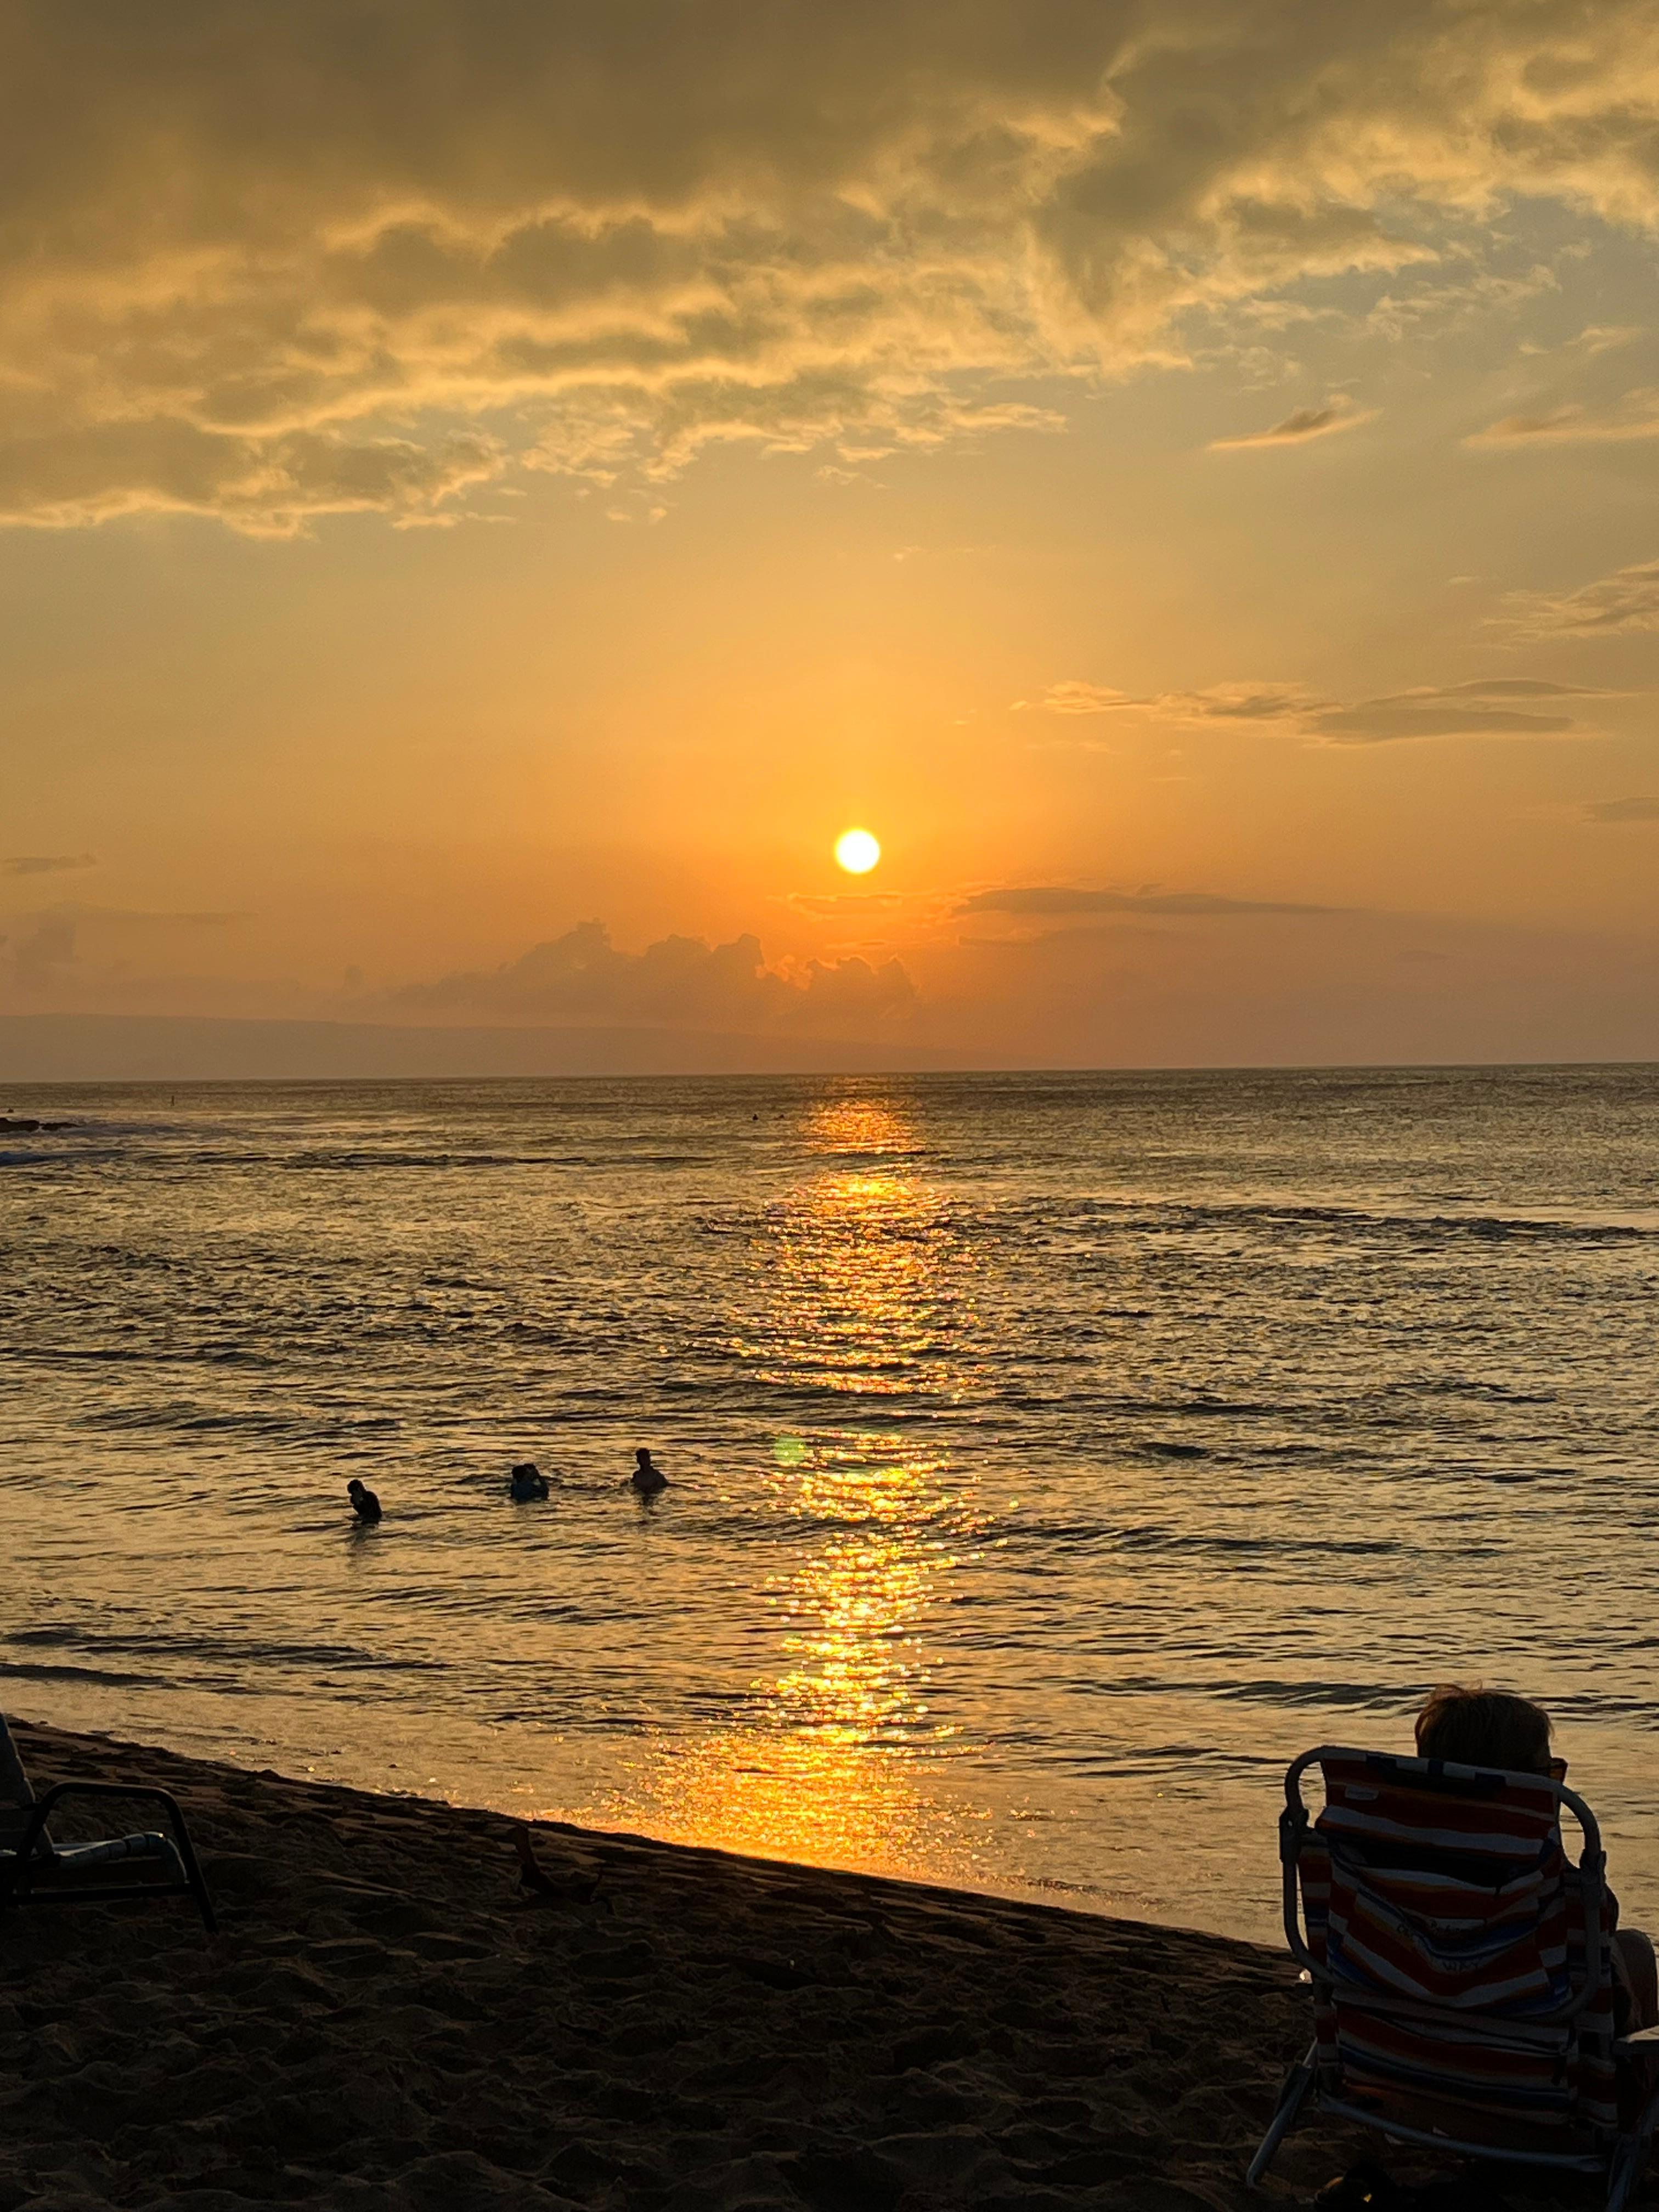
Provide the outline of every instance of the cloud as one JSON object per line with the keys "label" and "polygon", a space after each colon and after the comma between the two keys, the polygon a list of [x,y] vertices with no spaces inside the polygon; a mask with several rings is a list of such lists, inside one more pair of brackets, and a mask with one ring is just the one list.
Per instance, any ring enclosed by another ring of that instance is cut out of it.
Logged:
{"label": "cloud", "polygon": [[0,957],[3,957],[6,981],[26,997],[52,988],[77,959],[76,926],[73,918],[48,915],[37,918],[26,933],[18,939],[0,938]]}
{"label": "cloud", "polygon": [[1353,910],[1301,903],[1242,900],[1206,893],[1128,893],[1055,887],[1030,887],[988,890],[972,895],[955,909],[958,915],[989,913],[1023,916],[1060,916],[1110,913],[1176,916],[1211,916],[1249,915],[1327,915]]}
{"label": "cloud", "polygon": [[242,910],[153,909],[95,906],[81,903],[62,903],[40,916],[40,920],[140,930],[222,930],[248,921],[252,915]]}
{"label": "cloud", "polygon": [[1401,297],[1385,293],[1364,319],[1366,332],[1396,343],[1431,325],[1444,329],[1467,324],[1473,316],[1495,311],[1515,311],[1543,294],[1559,290],[1559,277],[1547,264],[1537,264],[1519,274],[1488,269],[1464,274],[1449,283],[1425,282]]}
{"label": "cloud", "polygon": [[[1387,276],[1395,314],[1413,312],[1412,281],[1477,301],[1487,271],[1462,274],[1470,222],[1507,201],[1547,202],[1630,226],[1659,220],[1649,0],[1523,0],[1338,8],[1314,0],[1219,9],[1200,0],[1034,0],[1020,9],[944,0],[781,0],[760,14],[740,0],[664,12],[598,0],[173,0],[159,15],[105,0],[13,0],[6,90],[10,221],[0,240],[0,520],[65,528],[145,512],[204,514],[248,532],[295,532],[319,516],[367,510],[411,525],[473,512],[520,466],[634,486],[661,482],[711,447],[741,441],[849,468],[882,453],[1054,425],[1054,379],[1093,380],[1188,356],[1184,321],[1296,303],[1355,273]],[[1267,443],[1328,434],[1315,409]]]}
{"label": "cloud", "polygon": [[1304,444],[1376,420],[1376,410],[1358,410],[1341,399],[1334,399],[1320,407],[1300,407],[1273,427],[1255,433],[1211,441],[1206,449],[1212,452],[1226,452]]}
{"label": "cloud", "polygon": [[127,909],[65,902],[49,908],[4,917],[9,923],[23,925],[21,935],[0,936],[0,996],[8,986],[27,998],[66,986],[120,976],[125,964],[118,960],[114,966],[88,959],[83,938],[89,932],[94,945],[124,951],[136,942],[140,946],[181,930],[188,933],[224,929],[248,917],[234,912]]}
{"label": "cloud", "polygon": [[904,903],[900,894],[869,893],[808,894],[791,893],[785,902],[792,909],[819,917],[856,919],[861,915],[896,910]]}
{"label": "cloud", "polygon": [[633,955],[615,948],[604,925],[589,921],[491,971],[459,973],[385,994],[370,1012],[451,1021],[599,1024],[663,1024],[704,1028],[860,1030],[902,1020],[915,1005],[915,986],[896,959],[875,967],[860,957],[769,967],[753,934],[712,947],[702,939],[672,935]]}
{"label": "cloud", "polygon": [[1564,354],[1575,353],[1589,359],[1608,352],[1620,349],[1648,334],[1644,326],[1624,325],[1589,325],[1555,349],[1534,340],[1522,340],[1518,350],[1523,355],[1541,355],[1555,350]]}
{"label": "cloud", "polygon": [[1305,716],[1303,726],[1309,734],[1331,744],[1368,744],[1404,740],[1468,736],[1522,738],[1557,737],[1576,732],[1581,727],[1573,714],[1559,712],[1553,702],[1582,695],[1567,686],[1514,679],[1504,682],[1470,682],[1442,689],[1425,688],[1363,701],[1351,706],[1322,708]]}
{"label": "cloud", "polygon": [[13,915],[7,918],[42,926],[77,927],[85,925],[112,927],[124,930],[221,929],[250,920],[248,913],[234,910],[167,910],[100,906],[77,902],[61,902],[51,907]]}
{"label": "cloud", "polygon": [[1510,594],[1496,623],[1516,637],[1531,639],[1567,635],[1589,636],[1659,628],[1659,559],[1626,567],[1606,577],[1565,592],[1520,592]]}
{"label": "cloud", "polygon": [[1037,702],[1021,700],[1012,702],[1014,711],[1027,711],[1035,704],[1048,712],[1064,714],[1096,714],[1146,704],[1119,690],[1073,678],[1050,685]]}
{"label": "cloud", "polygon": [[1536,447],[1566,444],[1626,442],[1659,436],[1659,386],[1638,388],[1601,404],[1568,404],[1540,411],[1511,415],[1468,437],[1464,444],[1476,448]]}
{"label": "cloud", "polygon": [[1583,810],[1583,819],[1591,823],[1608,824],[1659,822],[1659,796],[1630,796],[1588,805]]}
{"label": "cloud", "polygon": [[1151,714],[1186,721],[1210,720],[1281,721],[1328,703],[1299,685],[1256,682],[1223,684],[1201,690],[1136,696],[1107,686],[1073,678],[1050,685],[1037,702],[1014,701],[1015,711],[1029,711],[1034,705],[1046,712],[1070,715],[1089,715],[1121,713]]}
{"label": "cloud", "polygon": [[76,872],[97,866],[95,857],[88,853],[71,855],[21,855],[0,858],[0,874],[16,877],[23,877]]}
{"label": "cloud", "polygon": [[1540,738],[1578,734],[1584,726],[1561,702],[1612,696],[1603,691],[1532,678],[1476,679],[1445,687],[1427,686],[1347,703],[1324,698],[1297,684],[1257,681],[1222,684],[1202,690],[1136,696],[1077,680],[1053,685],[1038,703],[1047,711],[1065,714],[1130,714],[1198,726],[1218,724],[1247,726],[1339,746],[1468,736]]}
{"label": "cloud", "polygon": [[29,439],[0,440],[0,524],[70,526],[143,513],[193,514],[215,517],[252,536],[289,536],[319,516],[375,511],[400,524],[441,519],[447,504],[501,474],[505,458],[496,441],[469,433],[438,435],[424,443],[407,438],[349,436],[326,430],[294,430],[263,437],[228,434],[187,422],[72,428]]}

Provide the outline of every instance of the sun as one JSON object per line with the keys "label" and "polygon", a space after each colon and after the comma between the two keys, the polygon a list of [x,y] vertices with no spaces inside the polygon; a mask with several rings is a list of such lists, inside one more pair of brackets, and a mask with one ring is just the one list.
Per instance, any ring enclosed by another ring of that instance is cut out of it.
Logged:
{"label": "sun", "polygon": [[836,861],[844,871],[855,875],[866,874],[877,866],[881,857],[881,847],[874,836],[863,828],[847,830],[837,840],[834,848]]}

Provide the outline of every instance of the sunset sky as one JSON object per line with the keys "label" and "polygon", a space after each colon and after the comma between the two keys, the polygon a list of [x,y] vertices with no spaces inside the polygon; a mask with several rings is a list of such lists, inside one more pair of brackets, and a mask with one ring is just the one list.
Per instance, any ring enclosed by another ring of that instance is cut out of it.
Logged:
{"label": "sunset sky", "polygon": [[[995,1065],[1659,1057],[1659,9],[1644,0],[781,0],[13,1],[3,46],[0,204],[0,1013],[191,1013],[404,1024],[624,1024],[871,1041]],[[849,877],[831,847],[854,823],[880,838],[881,865]]]}

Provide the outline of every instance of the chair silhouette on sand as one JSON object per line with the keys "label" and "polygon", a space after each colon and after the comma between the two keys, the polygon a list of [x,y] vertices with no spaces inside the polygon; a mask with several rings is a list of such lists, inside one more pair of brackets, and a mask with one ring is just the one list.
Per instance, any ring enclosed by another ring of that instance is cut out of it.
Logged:
{"label": "chair silhouette on sand", "polygon": [[[1607,2212],[1622,2212],[1632,2202],[1659,2113],[1659,2029],[1615,2033],[1611,1911],[1597,1823],[1581,1797],[1549,1777],[1483,1770],[1441,1761],[1328,1747],[1306,1753],[1288,1768],[1280,1832],[1285,1934],[1313,1995],[1314,2041],[1285,2082],[1275,2114],[1246,2178],[1254,2188],[1291,2129],[1320,2112],[1376,2128],[1395,2140],[1507,2164],[1602,2176]],[[1301,1778],[1316,1765],[1323,1777],[1325,1806],[1312,1820],[1301,1796]],[[1576,1820],[1583,1845],[1576,1866],[1568,1859],[1559,1828],[1564,1807]]]}
{"label": "chair silhouette on sand", "polygon": [[[53,1785],[37,1801],[3,1716],[0,1716],[0,1909],[37,1904],[70,1904],[187,1895],[192,1899],[209,1933],[217,1925],[206,1882],[199,1868],[181,1810],[169,1792],[147,1785],[69,1781]],[[162,1807],[171,1834],[149,1832],[93,1841],[58,1844],[50,1836],[48,1824],[56,1808],[69,1801],[111,1798],[144,1801]],[[99,1880],[106,1869],[125,1863],[133,1869],[128,1879]]]}

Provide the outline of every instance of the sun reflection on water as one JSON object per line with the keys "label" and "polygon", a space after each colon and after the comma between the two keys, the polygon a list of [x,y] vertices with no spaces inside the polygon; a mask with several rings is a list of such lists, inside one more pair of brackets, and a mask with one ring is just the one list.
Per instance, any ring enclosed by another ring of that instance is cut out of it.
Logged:
{"label": "sun reflection on water", "polygon": [[[767,1579],[765,1601],[778,1656],[729,1727],[653,1743],[623,1790],[586,1816],[638,1823],[669,1838],[788,1859],[972,1881],[987,1816],[955,1793],[945,1763],[959,1729],[929,1705],[935,1657],[926,1618],[975,1540],[971,1488],[926,1439],[923,1401],[951,1390],[960,1364],[958,1306],[967,1271],[940,1193],[921,1171],[921,1146],[911,1118],[891,1101],[866,1095],[835,1100],[813,1110],[802,1133],[819,1167],[764,1215],[756,1239],[750,1305],[735,1318],[734,1349],[787,1407],[789,1425],[775,1437],[760,1480],[786,1565]],[[884,1401],[878,1434],[848,1422],[849,1400]],[[894,1423],[907,1398],[918,1401],[915,1434]]]}

